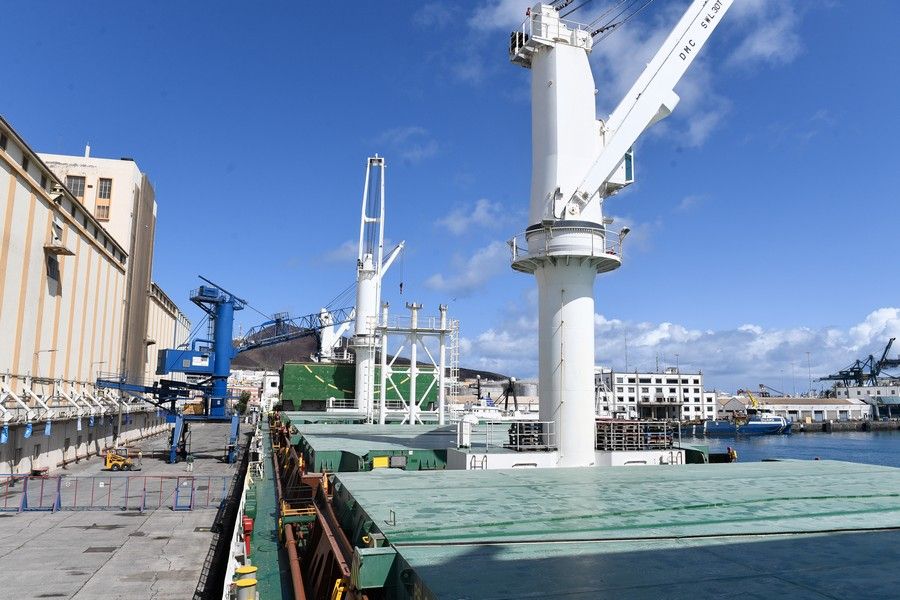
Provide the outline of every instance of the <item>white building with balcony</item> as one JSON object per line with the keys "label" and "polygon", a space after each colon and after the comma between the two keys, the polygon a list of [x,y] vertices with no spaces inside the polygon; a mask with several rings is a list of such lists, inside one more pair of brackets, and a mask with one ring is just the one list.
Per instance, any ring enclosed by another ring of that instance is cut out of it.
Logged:
{"label": "white building with balcony", "polygon": [[599,417],[624,419],[681,420],[686,421],[716,419],[717,408],[715,392],[704,392],[702,373],[683,373],[673,366],[661,372],[620,372],[598,367],[595,372],[596,412]]}

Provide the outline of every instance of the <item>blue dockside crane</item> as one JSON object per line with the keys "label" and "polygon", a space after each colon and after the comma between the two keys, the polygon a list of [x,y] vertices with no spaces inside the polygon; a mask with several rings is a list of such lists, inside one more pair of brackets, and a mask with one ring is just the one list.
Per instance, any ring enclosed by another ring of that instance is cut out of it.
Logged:
{"label": "blue dockside crane", "polygon": [[[250,330],[254,334],[246,336],[236,346],[233,336],[234,313],[248,306],[247,301],[200,275],[201,280],[205,283],[191,293],[191,301],[207,314],[210,324],[208,337],[192,339],[185,347],[159,350],[157,375],[176,373],[206,377],[195,384],[164,379],[151,386],[130,382],[124,375],[114,379],[97,379],[97,387],[117,390],[132,394],[151,397],[148,401],[167,412],[167,420],[174,424],[169,453],[169,463],[177,462],[180,452],[184,447],[189,422],[230,422],[229,438],[224,459],[231,464],[236,460],[240,415],[229,412],[227,382],[230,373],[232,359],[241,352],[313,334],[320,329],[353,320],[353,309],[345,308],[329,311],[323,321],[323,311],[297,318],[279,315]],[[200,391],[203,402],[203,414],[191,415],[177,409],[177,400],[190,398],[192,393]]]}

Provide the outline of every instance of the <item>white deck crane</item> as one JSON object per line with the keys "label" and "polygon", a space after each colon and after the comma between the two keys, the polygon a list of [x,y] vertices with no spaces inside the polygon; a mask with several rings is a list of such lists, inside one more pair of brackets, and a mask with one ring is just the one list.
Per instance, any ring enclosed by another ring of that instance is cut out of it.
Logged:
{"label": "white deck crane", "polygon": [[377,155],[368,159],[362,202],[357,269],[357,282],[355,316],[355,331],[351,344],[355,351],[356,369],[355,382],[357,409],[371,419],[374,407],[375,359],[380,342],[376,334],[376,322],[379,315],[382,279],[405,245],[403,241],[384,257],[384,208],[385,204],[384,187],[385,165],[384,158]]}
{"label": "white deck crane", "polygon": [[731,5],[733,0],[694,0],[630,90],[605,122],[596,118],[595,85],[588,59],[597,30],[562,20],[555,6],[540,3],[530,9],[521,30],[511,33],[510,61],[532,70],[532,177],[529,227],[524,234],[510,241],[513,269],[536,275],[539,292],[539,378],[540,420],[553,422],[560,453],[559,466],[588,466],[594,464],[594,306],[593,285],[596,274],[613,270],[621,266],[621,245],[628,228],[611,236],[607,228],[613,220],[603,218],[603,200],[634,181],[633,144],[648,127],[672,113],[679,99],[674,88]]}

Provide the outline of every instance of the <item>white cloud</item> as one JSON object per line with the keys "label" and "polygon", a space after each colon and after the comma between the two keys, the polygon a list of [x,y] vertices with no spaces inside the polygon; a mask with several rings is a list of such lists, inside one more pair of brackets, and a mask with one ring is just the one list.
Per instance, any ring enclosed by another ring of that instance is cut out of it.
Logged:
{"label": "white cloud", "polygon": [[454,9],[446,4],[439,2],[429,2],[420,6],[420,8],[413,13],[412,18],[413,23],[421,27],[428,28],[441,28],[449,25],[452,21],[454,14]]}
{"label": "white cloud", "polygon": [[519,27],[525,19],[526,10],[535,3],[528,0],[499,0],[495,2],[487,3],[479,7],[469,20],[470,27],[478,30],[511,29]]}
{"label": "white cloud", "polygon": [[900,308],[881,308],[869,314],[864,321],[851,328],[849,332],[853,350],[860,350],[871,344],[874,339],[900,337]]}
{"label": "white cloud", "polygon": [[446,216],[436,222],[457,236],[468,233],[475,228],[493,229],[510,222],[510,211],[504,208],[502,204],[481,198],[474,203],[456,207]]}
{"label": "white cloud", "polygon": [[735,65],[750,65],[760,62],[775,64],[783,64],[791,62],[802,52],[803,46],[797,30],[799,19],[793,3],[780,0],[745,0],[741,2],[736,2],[731,10],[733,18],[738,21],[745,32],[744,36],[728,58],[729,63]]}
{"label": "white cloud", "polygon": [[495,241],[488,245],[478,249],[468,258],[456,257],[453,261],[454,273],[447,276],[441,273],[434,274],[426,280],[425,285],[430,289],[462,296],[470,295],[479,288],[484,287],[487,282],[499,273],[508,268],[509,260],[509,250],[505,242]]}
{"label": "white cloud", "polygon": [[418,163],[437,154],[439,149],[439,143],[432,138],[428,130],[419,126],[405,126],[386,130],[376,137],[375,143],[386,145],[391,153],[407,163]]}
{"label": "white cloud", "polygon": [[691,210],[696,207],[700,204],[705,200],[704,196],[700,195],[688,195],[683,198],[676,207],[676,211],[682,212],[686,212]]}
{"label": "white cloud", "polygon": [[351,240],[346,240],[338,246],[328,251],[322,255],[322,259],[328,262],[343,262],[352,261],[356,259],[358,255],[358,243]]}
{"label": "white cloud", "polygon": [[[669,322],[656,323],[623,321],[596,314],[594,320],[596,364],[624,369],[627,339],[628,370],[654,370],[659,359],[660,367],[679,365],[683,370],[703,370],[708,386],[730,391],[743,387],[755,388],[761,382],[786,392],[806,392],[808,385],[807,351],[814,389],[827,387],[829,383],[815,381],[818,377],[832,373],[871,353],[878,357],[889,337],[900,337],[900,308],[886,307],[871,312],[860,323],[845,329],[831,327],[815,328],[806,327],[766,328],[756,324],[743,324],[732,329],[704,330]],[[467,339],[463,365],[524,377],[535,377],[537,373],[537,320],[531,316],[515,318]],[[537,310],[529,309],[533,316]]]}
{"label": "white cloud", "polygon": [[655,236],[663,227],[663,220],[659,217],[652,221],[637,221],[630,217],[626,216],[614,216],[614,228],[620,230],[626,227],[630,229],[628,236],[623,243],[623,252],[628,252],[633,249],[644,251],[649,251],[653,246],[653,240]]}

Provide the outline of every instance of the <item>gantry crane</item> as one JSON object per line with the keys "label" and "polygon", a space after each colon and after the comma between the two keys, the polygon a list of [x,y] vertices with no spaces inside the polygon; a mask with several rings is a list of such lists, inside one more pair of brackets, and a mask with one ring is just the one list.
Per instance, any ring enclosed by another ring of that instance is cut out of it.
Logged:
{"label": "gantry crane", "polygon": [[870,354],[865,360],[858,359],[852,364],[836,373],[819,378],[820,381],[841,381],[848,387],[855,385],[861,387],[869,385],[874,386],[878,385],[878,378],[883,370],[900,367],[900,357],[893,359],[888,358],[888,354],[896,338],[891,337],[886,345],[880,358],[876,361],[874,355]]}
{"label": "gantry crane", "polygon": [[[167,419],[174,424],[168,460],[173,463],[177,461],[191,422],[231,422],[230,434],[225,454],[227,462],[235,462],[240,416],[230,412],[227,405],[227,381],[231,371],[231,361],[239,353],[309,335],[319,330],[346,323],[353,319],[354,311],[350,308],[342,308],[293,318],[280,314],[253,328],[236,345],[233,338],[234,312],[248,306],[246,301],[206,278],[199,277],[207,285],[202,285],[191,294],[191,301],[203,310],[209,318],[211,335],[206,338],[194,338],[182,348],[160,350],[157,371],[158,376],[173,373],[205,377],[195,384],[164,379],[150,386],[130,382],[123,376],[116,379],[97,379],[97,387],[117,390],[141,396],[167,412]],[[189,398],[198,391],[203,400],[203,414],[187,415],[178,409],[177,402]]]}

